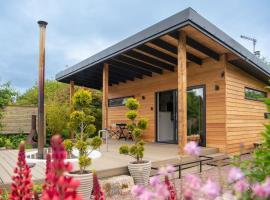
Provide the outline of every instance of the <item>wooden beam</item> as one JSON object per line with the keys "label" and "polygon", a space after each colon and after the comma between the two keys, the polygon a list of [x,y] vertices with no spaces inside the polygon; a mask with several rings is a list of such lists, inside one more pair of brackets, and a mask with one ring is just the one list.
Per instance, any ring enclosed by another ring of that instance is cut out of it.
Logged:
{"label": "wooden beam", "polygon": [[[187,37],[186,40],[186,44],[194,49],[196,49],[196,50],[201,52],[206,55],[218,61],[220,58],[219,54],[197,41],[190,37]],[[171,33],[168,35],[178,40],[178,31],[172,33]]]}
{"label": "wooden beam", "polygon": [[161,69],[164,69],[170,71],[174,71],[174,69],[173,65],[170,65],[168,64],[153,58],[144,54],[142,54],[133,50],[130,51],[125,53],[127,55],[138,60],[145,62]]}
{"label": "wooden beam", "polygon": [[126,63],[134,66],[148,71],[152,73],[152,72],[160,74],[162,74],[162,69],[155,67],[149,64],[147,64],[143,62],[137,60],[128,56],[129,55],[120,55],[116,57],[116,59],[122,61]]}
{"label": "wooden beam", "polygon": [[134,73],[141,75],[143,75],[151,77],[152,75],[152,73],[146,70],[136,67],[133,66],[119,60],[115,59],[111,60],[109,60],[108,63],[114,66],[116,66],[122,68],[126,68],[128,70],[132,71]]}
{"label": "wooden beam", "polygon": [[[161,39],[156,39],[152,41],[151,42],[151,43],[163,49],[165,49],[165,50],[177,55],[178,50],[175,46],[168,43],[169,42],[164,41]],[[202,63],[202,62],[201,58],[198,57],[190,53],[186,52],[186,55],[187,59],[199,65],[203,64]]]}
{"label": "wooden beam", "polygon": [[70,104],[72,104],[72,98],[74,94],[74,81],[70,81]]}
{"label": "wooden beam", "polygon": [[177,60],[176,58],[172,56],[162,52],[146,45],[143,45],[136,48],[142,51],[150,54],[154,56],[162,59],[168,62],[172,63],[176,65],[177,64]]}
{"label": "wooden beam", "polygon": [[103,75],[102,88],[103,92],[102,101],[102,129],[108,128],[108,95],[109,79],[109,65],[105,63],[103,67]]}
{"label": "wooden beam", "polygon": [[177,77],[178,83],[178,138],[179,152],[180,154],[184,154],[184,146],[186,145],[187,141],[187,67],[186,46],[186,35],[182,30],[180,33],[179,31],[178,50],[178,79]]}

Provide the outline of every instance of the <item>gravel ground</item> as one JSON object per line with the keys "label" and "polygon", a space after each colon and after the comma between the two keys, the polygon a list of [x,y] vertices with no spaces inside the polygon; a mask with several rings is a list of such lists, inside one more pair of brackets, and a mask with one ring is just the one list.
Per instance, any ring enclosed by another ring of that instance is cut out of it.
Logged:
{"label": "gravel ground", "polygon": [[[226,191],[226,187],[224,183],[225,180],[226,182],[228,172],[230,167],[228,164],[227,166],[219,167],[211,167],[201,173],[197,173],[201,178],[204,182],[205,181],[209,178],[211,178],[211,180],[221,183],[223,186],[223,191]],[[120,195],[108,196],[105,198],[108,200],[135,200],[136,198],[132,196],[132,195],[130,192],[124,195]],[[176,178],[177,176],[178,175],[174,175],[175,178],[172,181],[174,184],[177,191],[177,196],[179,197],[181,193],[181,186],[182,182],[181,179]],[[245,155],[240,158],[244,160],[249,159],[250,159],[250,155]],[[199,198],[199,194],[196,195],[198,196],[193,199],[197,199]]]}

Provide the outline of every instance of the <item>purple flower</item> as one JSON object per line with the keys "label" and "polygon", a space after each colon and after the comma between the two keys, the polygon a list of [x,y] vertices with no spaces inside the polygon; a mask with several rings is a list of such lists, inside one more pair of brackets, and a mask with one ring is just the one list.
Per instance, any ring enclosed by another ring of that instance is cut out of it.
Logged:
{"label": "purple flower", "polygon": [[155,194],[154,193],[147,190],[145,190],[139,197],[140,200],[153,200],[155,198]]}
{"label": "purple flower", "polygon": [[149,181],[150,185],[154,187],[161,183],[160,178],[159,176],[155,176],[151,177]]}
{"label": "purple flower", "polygon": [[265,190],[265,191],[268,198],[270,195],[270,177],[267,177],[264,183],[263,182],[263,186]]}
{"label": "purple flower", "polygon": [[252,190],[254,194],[258,197],[265,198],[263,197],[267,197],[267,193],[263,185],[262,185],[258,183],[257,182],[254,186],[253,184]]}
{"label": "purple flower", "polygon": [[138,185],[134,185],[132,188],[131,192],[134,196],[139,197],[147,190],[143,187],[145,186]]}
{"label": "purple flower", "polygon": [[206,183],[201,189],[201,190],[206,196],[214,198],[217,197],[220,193],[220,188],[218,184],[214,182],[210,179],[208,179]]}
{"label": "purple flower", "polygon": [[158,174],[160,175],[167,176],[175,171],[176,171],[175,167],[174,167],[170,165],[166,166],[168,167],[163,167],[159,168]]}
{"label": "purple flower", "polygon": [[199,156],[201,151],[201,149],[197,144],[196,142],[192,141],[190,142],[189,142],[185,145],[184,150],[186,153],[187,154],[193,156]]}
{"label": "purple flower", "polygon": [[155,195],[156,197],[161,199],[165,199],[169,196],[169,192],[167,186],[163,183],[156,185],[155,188]]}
{"label": "purple flower", "polygon": [[244,178],[244,174],[243,173],[240,169],[236,167],[232,167],[229,172],[228,177],[228,182],[232,183],[233,182],[237,181],[243,178]]}
{"label": "purple flower", "polygon": [[237,181],[234,186],[235,191],[242,193],[243,192],[247,191],[249,187],[249,184],[246,179],[241,179]]}
{"label": "purple flower", "polygon": [[199,190],[201,186],[201,181],[199,177],[195,175],[189,174],[184,177],[184,182],[187,184],[185,185],[191,189],[195,190]]}

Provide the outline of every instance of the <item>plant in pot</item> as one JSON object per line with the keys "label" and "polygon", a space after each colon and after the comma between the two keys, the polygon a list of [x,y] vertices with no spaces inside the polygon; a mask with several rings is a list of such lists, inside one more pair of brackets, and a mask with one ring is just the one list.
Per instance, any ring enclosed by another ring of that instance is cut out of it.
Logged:
{"label": "plant in pot", "polygon": [[[92,191],[93,185],[93,175],[91,171],[86,168],[91,165],[92,161],[89,155],[93,152],[91,151],[98,149],[102,143],[102,139],[96,136],[88,140],[89,135],[93,135],[95,133],[96,129],[94,125],[95,119],[91,114],[91,109],[89,109],[92,102],[92,96],[90,91],[83,89],[79,89],[74,95],[72,99],[74,110],[70,115],[70,125],[72,129],[76,132],[76,137],[74,147],[77,152],[78,156],[78,162],[80,170],[69,173],[69,175],[80,181],[80,185],[78,189],[78,193],[80,193],[83,197],[83,199],[90,199]],[[64,143],[72,149],[70,142]],[[71,149],[68,150],[72,153]]]}
{"label": "plant in pot", "polygon": [[136,161],[129,162],[128,167],[129,171],[135,182],[137,184],[147,185],[148,184],[151,168],[151,161],[147,161],[143,160],[144,152],[144,147],[145,143],[142,138],[142,134],[145,129],[147,128],[148,124],[148,119],[147,119],[143,117],[139,117],[138,110],[139,106],[140,106],[138,101],[134,98],[130,98],[126,101],[125,105],[128,109],[126,116],[129,120],[130,121],[127,126],[132,135],[133,140],[134,144],[130,146],[128,145],[122,145],[119,149],[119,153],[121,154],[128,155],[134,158],[135,160]]}

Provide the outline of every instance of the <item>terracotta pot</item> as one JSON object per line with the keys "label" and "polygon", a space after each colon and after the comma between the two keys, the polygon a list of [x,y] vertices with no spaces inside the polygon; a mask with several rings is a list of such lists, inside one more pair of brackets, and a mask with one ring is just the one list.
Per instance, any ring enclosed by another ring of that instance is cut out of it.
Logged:
{"label": "terracotta pot", "polygon": [[144,185],[148,185],[151,169],[151,161],[145,161],[142,163],[138,163],[138,164],[133,162],[129,162],[128,167],[130,173],[134,180],[135,184]]}
{"label": "terracotta pot", "polygon": [[76,180],[80,181],[80,185],[77,190],[77,191],[81,196],[82,194],[83,200],[88,200],[90,199],[93,187],[93,173],[77,174],[79,173],[68,173],[67,176],[71,176],[72,177]]}

